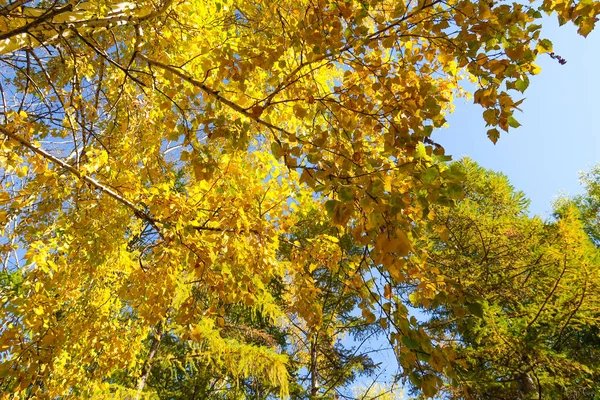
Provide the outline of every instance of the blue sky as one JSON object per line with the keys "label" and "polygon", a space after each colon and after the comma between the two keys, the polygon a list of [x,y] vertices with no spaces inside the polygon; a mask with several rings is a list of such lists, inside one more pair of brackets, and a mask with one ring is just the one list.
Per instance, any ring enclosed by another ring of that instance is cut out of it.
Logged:
{"label": "blue sky", "polygon": [[451,127],[434,133],[433,139],[443,145],[448,153],[456,160],[464,156],[470,157],[484,167],[505,173],[515,188],[524,191],[531,200],[530,212],[545,217],[549,215],[552,200],[560,193],[573,195],[582,191],[579,181],[579,171],[588,171],[591,166],[600,162],[600,30],[596,29],[586,39],[578,35],[574,26],[570,24],[559,28],[555,16],[544,20],[544,35],[554,43],[554,52],[567,60],[567,65],[561,65],[546,55],[539,56],[538,63],[542,68],[541,74],[531,78],[531,83],[524,95],[526,99],[521,105],[522,113],[517,112],[515,116],[522,126],[505,133],[495,146],[486,136],[487,129],[481,114],[483,110],[480,106],[466,103],[464,99],[458,99],[454,113],[447,118]]}

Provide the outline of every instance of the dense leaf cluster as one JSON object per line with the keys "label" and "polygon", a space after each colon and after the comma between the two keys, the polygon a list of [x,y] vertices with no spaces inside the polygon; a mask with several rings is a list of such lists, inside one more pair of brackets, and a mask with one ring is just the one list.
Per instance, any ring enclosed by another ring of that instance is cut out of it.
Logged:
{"label": "dense leaf cluster", "polygon": [[[584,37],[592,30],[600,10],[600,1],[547,0],[525,4],[491,0],[259,0],[0,0],[0,390],[7,398],[273,398],[332,398],[352,395],[351,384],[377,380],[377,352],[390,351],[399,369],[387,372],[390,385],[368,385],[361,395],[395,397],[399,384],[411,384],[421,396],[517,396],[535,387],[540,395],[588,396],[596,379],[594,346],[597,335],[595,251],[581,229],[597,241],[597,173],[591,173],[589,197],[573,199],[577,210],[564,206],[555,224],[526,217],[522,197],[510,191],[502,178],[488,176],[473,166],[456,164],[430,136],[445,125],[455,97],[465,96],[482,106],[490,140],[519,125],[514,115],[544,52],[560,61],[549,40],[541,36],[542,13],[555,14],[561,23],[573,22]],[[431,320],[416,318],[415,308],[431,313]],[[463,88],[464,77],[476,84]]]}

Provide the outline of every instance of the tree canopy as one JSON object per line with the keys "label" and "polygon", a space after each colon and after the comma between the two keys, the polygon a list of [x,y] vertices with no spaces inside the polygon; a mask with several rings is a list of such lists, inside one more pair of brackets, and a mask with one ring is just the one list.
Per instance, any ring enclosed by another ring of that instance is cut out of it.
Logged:
{"label": "tree canopy", "polygon": [[535,398],[594,398],[598,394],[600,337],[599,315],[600,254],[584,230],[584,221],[575,207],[564,206],[560,218],[554,221],[543,222],[540,218],[526,215],[528,202],[522,193],[514,191],[505,176],[485,170],[467,159],[458,164],[465,173],[465,198],[451,209],[438,210],[435,221],[443,228],[428,235],[428,258],[431,266],[439,269],[449,287],[435,299],[432,307],[422,308],[429,317],[423,327],[437,337],[436,342],[446,342],[455,352],[458,366],[452,378],[455,384],[444,388],[450,398],[487,398],[496,399]]}
{"label": "tree canopy", "polygon": [[[338,389],[375,368],[369,355],[340,341],[343,335],[383,335],[396,355],[401,372],[425,396],[433,396],[463,370],[458,351],[412,317],[404,295],[410,295],[412,307],[454,306],[453,277],[431,263],[429,249],[420,245],[442,209],[463,198],[463,173],[430,135],[445,125],[454,97],[467,96],[482,106],[490,140],[497,142],[501,132],[520,125],[514,116],[531,77],[540,72],[535,59],[545,55],[564,62],[541,32],[543,14],[555,14],[561,23],[574,23],[585,37],[593,28],[600,10],[600,2],[548,0],[526,4],[487,0],[351,1],[140,0],[135,2],[104,0],[0,0],[0,177],[0,216],[2,269],[0,293],[0,390],[8,396],[27,398],[141,396],[256,396],[333,397]],[[560,251],[543,241],[571,235],[560,223],[541,240],[559,270],[548,270],[540,284],[561,275],[559,252],[581,239],[574,232]],[[465,297],[470,314],[480,314],[480,297]],[[571,299],[561,299],[544,306],[548,313]],[[156,369],[169,370],[173,378],[165,382]],[[522,263],[536,258],[523,247]],[[540,311],[539,324],[554,321]],[[494,212],[491,202],[481,212]]]}
{"label": "tree canopy", "polygon": [[597,165],[588,172],[581,175],[581,182],[584,186],[584,193],[570,198],[564,196],[558,199],[554,206],[556,216],[559,217],[573,207],[577,210],[584,226],[585,231],[596,246],[600,246],[600,165]]}

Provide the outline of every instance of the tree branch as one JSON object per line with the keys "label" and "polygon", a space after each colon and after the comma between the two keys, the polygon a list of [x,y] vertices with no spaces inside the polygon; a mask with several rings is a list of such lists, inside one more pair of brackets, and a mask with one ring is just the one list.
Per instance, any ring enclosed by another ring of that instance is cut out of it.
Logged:
{"label": "tree branch", "polygon": [[140,208],[117,192],[89,176],[82,174],[78,169],[45,151],[5,127],[0,126],[0,133],[17,142],[34,153],[69,171],[74,176],[90,185],[101,192],[106,194],[113,199],[129,208],[137,217],[146,221],[160,234],[160,230],[156,224],[158,222],[145,212],[147,211]]}

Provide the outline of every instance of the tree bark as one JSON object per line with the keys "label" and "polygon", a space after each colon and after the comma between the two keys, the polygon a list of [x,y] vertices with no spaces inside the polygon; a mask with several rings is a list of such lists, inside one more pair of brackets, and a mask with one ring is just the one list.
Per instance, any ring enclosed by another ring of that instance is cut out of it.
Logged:
{"label": "tree bark", "polygon": [[311,340],[311,346],[310,355],[311,359],[310,368],[311,382],[310,397],[311,399],[316,398],[319,388],[318,379],[319,379],[318,375],[317,352],[318,351],[317,344],[318,338],[316,333]]}
{"label": "tree bark", "polygon": [[142,370],[142,374],[139,379],[136,388],[137,392],[135,400],[140,400],[149,375],[152,367],[153,358],[154,358],[158,350],[163,335],[162,328],[162,322],[159,322],[154,333],[151,344],[150,349],[148,356],[145,361]]}

